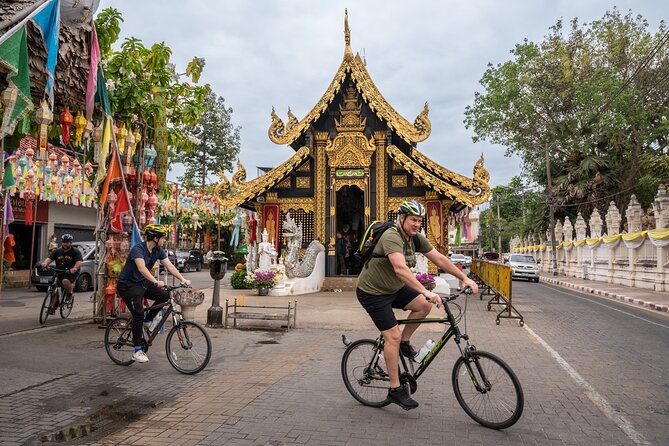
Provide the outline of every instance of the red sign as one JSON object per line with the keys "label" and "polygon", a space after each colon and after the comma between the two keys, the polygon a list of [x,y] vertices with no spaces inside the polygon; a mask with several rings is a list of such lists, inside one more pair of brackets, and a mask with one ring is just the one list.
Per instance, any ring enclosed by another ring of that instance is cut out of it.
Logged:
{"label": "red sign", "polygon": [[[25,222],[25,215],[26,203],[25,199],[21,198],[17,195],[11,197],[11,204],[15,221]],[[36,216],[34,220],[36,222],[46,223],[48,220],[48,202],[40,200],[36,203],[38,204],[33,203],[33,212],[35,212],[35,206],[36,208]]]}

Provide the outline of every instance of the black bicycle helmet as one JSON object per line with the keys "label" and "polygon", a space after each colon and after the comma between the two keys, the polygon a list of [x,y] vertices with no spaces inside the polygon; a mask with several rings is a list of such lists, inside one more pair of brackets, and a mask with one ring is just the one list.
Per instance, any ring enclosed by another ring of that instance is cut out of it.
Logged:
{"label": "black bicycle helmet", "polygon": [[415,200],[406,200],[408,201],[403,201],[400,205],[398,210],[398,214],[405,215],[412,215],[416,216],[425,217],[426,216],[426,212],[425,208],[422,204]]}
{"label": "black bicycle helmet", "polygon": [[167,236],[167,230],[164,226],[151,224],[145,226],[144,232],[145,238],[149,239],[152,238],[159,238]]}
{"label": "black bicycle helmet", "polygon": [[71,234],[67,233],[61,236],[61,240],[63,243],[68,242],[70,243],[73,242],[74,238]]}

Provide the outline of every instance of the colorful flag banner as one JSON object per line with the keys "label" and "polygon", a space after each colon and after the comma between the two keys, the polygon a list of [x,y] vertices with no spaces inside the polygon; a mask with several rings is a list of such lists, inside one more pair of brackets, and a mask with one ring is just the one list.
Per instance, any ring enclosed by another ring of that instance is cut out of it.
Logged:
{"label": "colorful flag banner", "polygon": [[86,93],[86,119],[90,122],[92,119],[94,109],[95,95],[97,91],[98,71],[98,66],[100,59],[100,52],[96,29],[94,23],[93,23],[91,35],[90,62]]}
{"label": "colorful flag banner", "polygon": [[111,221],[111,228],[117,232],[124,232],[122,222],[124,216],[129,213],[132,213],[129,201],[129,198],[125,189],[123,187],[118,195],[118,200],[115,208],[113,217]]}
{"label": "colorful flag banner", "polygon": [[58,38],[60,30],[60,9],[59,0],[51,0],[47,6],[34,16],[33,20],[37,28],[40,32],[45,42],[47,53],[46,65],[47,73],[47,79],[45,92],[49,99],[50,108],[53,110],[54,102],[54,95],[53,91],[55,71],[58,55],[59,42]]}
{"label": "colorful flag banner", "polygon": [[[122,179],[122,172],[117,153],[115,146],[112,150],[112,154],[110,162],[109,167],[103,187],[100,196],[100,207],[104,206],[107,200],[108,195],[111,182]],[[120,203],[120,196],[119,201]]]}
{"label": "colorful flag banner", "polygon": [[2,123],[0,130],[0,138],[13,134],[17,124],[32,108],[32,98],[30,92],[30,85],[26,31],[24,26],[0,44],[0,66],[4,67],[8,72],[7,77],[7,81],[12,94],[10,99],[10,103],[5,105]]}

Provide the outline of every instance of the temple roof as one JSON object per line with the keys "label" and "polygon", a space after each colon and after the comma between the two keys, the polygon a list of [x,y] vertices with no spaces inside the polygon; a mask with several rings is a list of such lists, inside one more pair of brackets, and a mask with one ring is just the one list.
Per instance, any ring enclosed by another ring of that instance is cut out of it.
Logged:
{"label": "temple roof", "polygon": [[310,149],[307,147],[302,147],[290,158],[279,166],[264,175],[258,177],[248,182],[244,182],[246,173],[243,167],[238,160],[238,169],[233,176],[231,185],[223,173],[218,173],[222,181],[216,186],[215,195],[220,205],[224,208],[235,208],[254,198],[267,190],[271,189],[288,175],[304,161],[310,154]]}
{"label": "temple roof", "polygon": [[473,179],[464,176],[451,171],[434,162],[415,148],[412,149],[411,157],[405,154],[395,146],[390,146],[386,149],[389,156],[399,163],[402,167],[424,183],[433,190],[462,204],[471,207],[484,202],[489,198],[490,190],[488,185],[489,173],[483,166],[483,155],[476,164],[473,171]]}
{"label": "temple roof", "polygon": [[273,107],[271,113],[272,121],[268,133],[270,140],[277,144],[291,144],[302,134],[324,113],[340,90],[349,73],[357,89],[373,112],[382,119],[403,139],[410,144],[424,141],[429,137],[431,130],[431,124],[428,115],[429,109],[426,101],[422,111],[412,124],[399,114],[382,95],[372,80],[359,54],[353,56],[350,45],[350,33],[348,25],[348,16],[346,12],[345,17],[345,37],[346,45],[343,60],[327,90],[308,114],[300,122],[288,109],[288,120],[286,124],[279,118]]}

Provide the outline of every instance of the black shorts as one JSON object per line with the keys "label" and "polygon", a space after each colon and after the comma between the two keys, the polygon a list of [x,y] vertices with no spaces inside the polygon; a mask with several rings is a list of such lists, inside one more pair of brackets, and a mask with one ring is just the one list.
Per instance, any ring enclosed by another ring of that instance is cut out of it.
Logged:
{"label": "black shorts", "polygon": [[422,293],[406,285],[404,285],[398,292],[388,295],[376,295],[368,294],[359,288],[355,288],[358,300],[368,313],[376,326],[381,331],[385,331],[397,325],[397,320],[392,309],[395,308],[404,310],[408,304]]}
{"label": "black shorts", "polygon": [[69,280],[73,285],[75,283],[77,279],[79,274],[63,273],[62,272],[59,276],[59,277],[61,281],[65,279]]}

